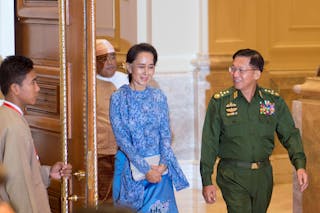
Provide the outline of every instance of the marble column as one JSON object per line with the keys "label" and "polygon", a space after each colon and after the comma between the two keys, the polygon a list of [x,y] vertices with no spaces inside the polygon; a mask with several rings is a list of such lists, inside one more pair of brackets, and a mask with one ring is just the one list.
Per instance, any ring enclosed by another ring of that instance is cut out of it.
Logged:
{"label": "marble column", "polygon": [[309,185],[305,192],[301,193],[298,188],[298,184],[295,173],[293,177],[293,213],[311,213],[319,211],[320,207],[320,177],[319,173],[320,169],[320,156],[319,158],[320,143],[320,77],[310,77],[312,78],[307,78],[304,84],[294,86],[294,91],[297,93],[302,95],[302,98],[293,102],[293,115],[297,126],[300,129],[307,159],[307,170],[309,177]]}
{"label": "marble column", "polygon": [[195,129],[195,144],[196,142],[195,151],[195,160],[198,161],[200,160],[201,138],[202,134],[202,129],[206,111],[207,106],[206,105],[206,92],[210,87],[210,85],[207,80],[207,76],[209,75],[210,71],[210,63],[209,56],[206,54],[198,54],[197,58],[191,62],[194,67],[195,67],[194,72],[194,83],[195,97],[194,101],[195,125],[194,123]]}

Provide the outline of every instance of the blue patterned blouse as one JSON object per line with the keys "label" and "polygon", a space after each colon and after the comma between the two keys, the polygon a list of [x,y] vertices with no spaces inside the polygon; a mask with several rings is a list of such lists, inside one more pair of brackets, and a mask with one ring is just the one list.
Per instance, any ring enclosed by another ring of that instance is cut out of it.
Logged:
{"label": "blue patterned blouse", "polygon": [[[122,189],[127,190],[128,197],[133,196],[126,199],[137,199],[143,189],[142,184],[133,180],[129,165],[129,160],[141,172],[145,174],[150,170],[150,167],[144,159],[144,157],[160,154],[160,163],[167,165],[169,177],[170,177],[176,190],[180,190],[190,186],[178,163],[171,146],[171,134],[169,120],[169,112],[166,97],[161,90],[148,86],[144,91],[134,91],[128,85],[124,85],[112,95],[110,106],[110,119],[118,147],[126,156],[128,160],[124,166],[121,179]],[[132,201],[137,203],[137,200]]]}

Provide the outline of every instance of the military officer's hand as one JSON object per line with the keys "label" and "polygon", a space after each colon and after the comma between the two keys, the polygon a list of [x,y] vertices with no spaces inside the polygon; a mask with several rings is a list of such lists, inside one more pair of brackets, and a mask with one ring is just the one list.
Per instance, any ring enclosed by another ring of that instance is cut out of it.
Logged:
{"label": "military officer's hand", "polygon": [[297,170],[297,174],[298,182],[300,187],[300,191],[303,192],[308,186],[308,176],[305,170],[305,169],[302,168]]}
{"label": "military officer's hand", "polygon": [[216,187],[213,185],[207,185],[209,186],[204,186],[202,192],[204,198],[206,202],[210,204],[215,203],[216,199]]}

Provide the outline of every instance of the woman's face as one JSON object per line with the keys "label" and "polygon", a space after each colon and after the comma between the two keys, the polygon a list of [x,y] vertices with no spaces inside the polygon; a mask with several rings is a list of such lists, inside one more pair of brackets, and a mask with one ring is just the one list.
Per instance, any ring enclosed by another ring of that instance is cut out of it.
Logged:
{"label": "woman's face", "polygon": [[144,90],[153,77],[155,71],[154,58],[152,53],[148,52],[140,52],[137,56],[133,63],[127,65],[128,69],[128,72],[132,74],[132,79],[130,84],[133,90]]}

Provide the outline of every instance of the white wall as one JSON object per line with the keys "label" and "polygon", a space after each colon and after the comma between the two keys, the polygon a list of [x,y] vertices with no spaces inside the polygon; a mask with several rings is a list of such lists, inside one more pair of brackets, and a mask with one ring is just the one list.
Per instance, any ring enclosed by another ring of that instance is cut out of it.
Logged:
{"label": "white wall", "polygon": [[[0,3],[0,59],[3,59],[9,55],[13,55],[15,51],[14,50],[14,1],[10,0],[1,0]],[[2,105],[3,101],[1,98],[2,97],[0,94],[0,105]]]}
{"label": "white wall", "polygon": [[173,135],[173,148],[179,160],[198,160],[200,143],[198,131],[199,126],[198,105],[204,100],[199,100],[198,96],[199,86],[198,81],[199,65],[203,65],[203,55],[207,56],[208,43],[207,28],[207,0],[137,0],[137,43],[146,42],[151,43],[157,49],[159,56],[156,70],[155,79],[159,86],[167,96],[170,112],[171,127]]}
{"label": "white wall", "polygon": [[137,19],[134,17],[137,17],[137,0],[123,0],[121,1],[120,2],[120,11],[121,17],[120,22],[121,30],[120,28],[121,34],[121,38],[127,41],[131,44],[135,44],[137,40]]}
{"label": "white wall", "polygon": [[15,53],[14,48],[14,1],[12,0],[1,0],[0,3],[0,54],[1,58],[4,58],[9,55],[13,55]]}
{"label": "white wall", "polygon": [[192,69],[190,61],[195,58],[199,48],[198,37],[199,39],[199,1],[189,0],[156,0],[152,2],[152,42],[157,48],[161,57],[161,60],[159,64],[159,69],[162,71],[183,71]]}
{"label": "white wall", "polygon": [[199,1],[191,0],[151,0],[153,1],[138,0],[138,35],[137,42],[148,42],[153,44],[156,48],[159,54],[159,62],[156,69],[160,72],[182,72],[193,69],[192,68],[190,61],[195,58],[199,50]]}

